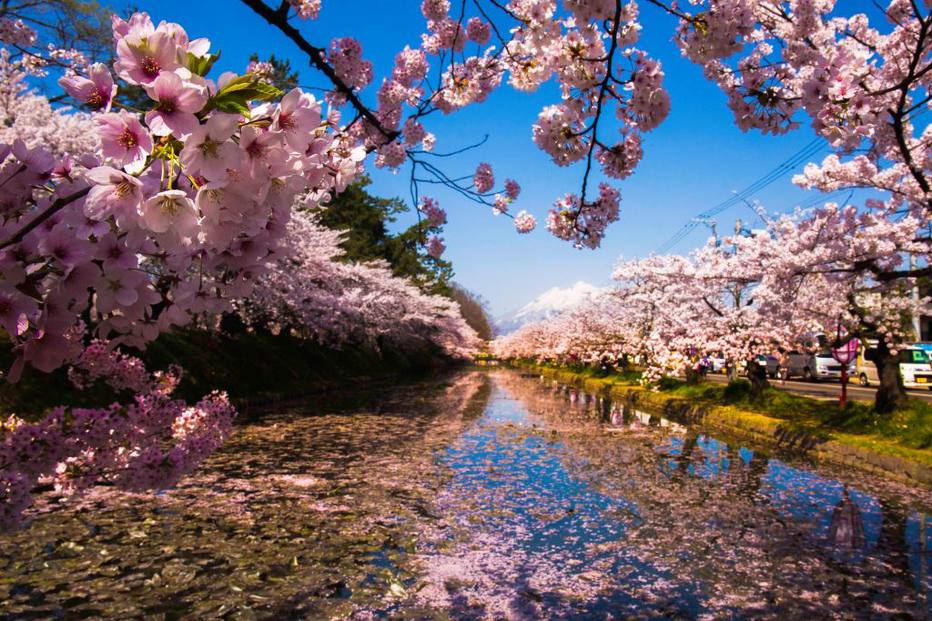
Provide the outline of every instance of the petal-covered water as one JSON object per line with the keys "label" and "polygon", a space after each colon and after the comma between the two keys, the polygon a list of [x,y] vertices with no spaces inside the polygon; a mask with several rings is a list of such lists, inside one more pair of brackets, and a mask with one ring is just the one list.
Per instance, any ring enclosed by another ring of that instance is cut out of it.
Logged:
{"label": "petal-covered water", "polygon": [[242,425],[228,445],[178,488],[155,496],[128,496],[100,488],[79,502],[39,507],[30,529],[0,538],[0,619],[69,618],[231,618],[604,619],[636,617],[679,618],[923,618],[929,615],[928,494],[847,472],[834,472],[766,453],[641,413],[617,411],[611,404],[513,371],[467,372],[439,381],[308,400]]}

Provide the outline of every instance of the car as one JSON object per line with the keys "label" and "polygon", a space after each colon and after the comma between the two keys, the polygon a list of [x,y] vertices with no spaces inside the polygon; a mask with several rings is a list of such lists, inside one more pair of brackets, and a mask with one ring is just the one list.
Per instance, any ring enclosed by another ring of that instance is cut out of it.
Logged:
{"label": "car", "polygon": [[757,360],[758,364],[765,367],[767,374],[770,378],[776,378],[778,375],[780,367],[780,362],[778,358],[772,355],[758,355]]}
{"label": "car", "polygon": [[[908,388],[927,388],[932,389],[932,363],[927,352],[917,347],[909,347],[899,350],[897,355],[899,364],[899,370],[904,386]],[[872,355],[873,347],[862,351],[857,361],[857,380],[861,386],[879,385],[879,375]]]}
{"label": "car", "polygon": [[711,362],[711,368],[710,370],[714,373],[725,373],[727,369],[727,362],[724,357],[714,356],[710,356],[709,359]]}
{"label": "car", "polygon": [[[803,352],[793,351],[788,354],[780,370],[780,377],[784,379],[799,377],[807,381],[817,381],[841,378],[842,364],[836,361],[829,350],[824,350],[811,354]],[[848,375],[853,378],[857,376],[857,363],[853,360],[848,367]]]}
{"label": "car", "polygon": [[[777,378],[780,370],[780,362],[777,357],[770,355],[759,355],[756,359],[758,364],[765,367],[767,375],[771,378]],[[744,360],[738,363],[738,372],[743,375],[747,375],[747,364]]]}

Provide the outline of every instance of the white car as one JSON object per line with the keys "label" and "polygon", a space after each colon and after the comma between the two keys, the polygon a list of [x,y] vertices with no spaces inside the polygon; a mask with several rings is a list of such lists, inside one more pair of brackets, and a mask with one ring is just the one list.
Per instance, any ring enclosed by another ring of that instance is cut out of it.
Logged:
{"label": "white car", "polygon": [[[814,354],[791,352],[787,355],[785,363],[780,369],[780,376],[784,379],[795,377],[801,377],[807,381],[814,381],[834,379],[841,379],[842,364],[835,360],[830,351],[824,350]],[[857,376],[857,365],[853,360],[848,367],[848,376],[853,379]]]}
{"label": "white car", "polygon": [[[908,388],[932,388],[932,366],[927,352],[918,348],[904,348],[898,352],[899,370],[904,386]],[[875,385],[879,383],[879,376],[875,363],[870,360],[870,349],[858,361],[857,379],[860,385],[865,386]]]}

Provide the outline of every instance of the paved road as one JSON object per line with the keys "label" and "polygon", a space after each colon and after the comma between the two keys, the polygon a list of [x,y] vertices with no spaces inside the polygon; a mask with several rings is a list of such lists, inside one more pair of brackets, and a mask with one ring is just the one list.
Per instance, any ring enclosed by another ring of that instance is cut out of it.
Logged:
{"label": "paved road", "polygon": [[[816,398],[828,399],[832,398],[838,399],[841,387],[839,382],[807,382],[795,380],[788,380],[784,382],[778,379],[770,380],[773,386],[794,393]],[[876,390],[872,387],[864,387],[848,384],[848,398],[853,400],[866,401],[873,401]],[[918,398],[928,402],[932,402],[932,391],[926,390],[907,390],[911,397]],[[720,383],[727,383],[727,376],[720,374],[709,374],[707,379]]]}

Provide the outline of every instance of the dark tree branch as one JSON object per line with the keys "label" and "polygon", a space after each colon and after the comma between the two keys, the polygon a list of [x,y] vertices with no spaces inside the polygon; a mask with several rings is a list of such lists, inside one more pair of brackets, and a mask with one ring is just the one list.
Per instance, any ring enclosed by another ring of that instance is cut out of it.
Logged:
{"label": "dark tree branch", "polygon": [[85,196],[90,190],[90,186],[71,194],[60,198],[51,203],[48,207],[20,229],[0,243],[0,250],[4,249],[23,240],[25,236],[67,205]]}
{"label": "dark tree branch", "polygon": [[311,65],[323,73],[334,86],[337,92],[346,97],[348,101],[364,119],[384,136],[385,143],[389,143],[400,135],[400,131],[385,128],[372,111],[359,98],[352,88],[345,83],[336,73],[332,66],[325,61],[325,50],[314,45],[307,41],[296,28],[287,21],[287,9],[284,16],[280,12],[281,7],[277,10],[272,9],[261,0],[242,0],[242,2],[280,31],[308,55]]}

